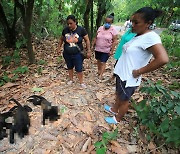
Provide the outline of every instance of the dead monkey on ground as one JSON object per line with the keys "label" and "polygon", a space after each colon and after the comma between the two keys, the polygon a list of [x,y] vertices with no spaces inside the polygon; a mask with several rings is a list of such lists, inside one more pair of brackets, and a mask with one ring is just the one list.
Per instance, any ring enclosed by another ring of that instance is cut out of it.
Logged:
{"label": "dead monkey on ground", "polygon": [[35,105],[40,105],[41,107],[41,109],[43,112],[42,124],[45,125],[45,120],[48,119],[51,121],[56,121],[60,116],[58,114],[58,108],[57,106],[53,106],[52,107],[51,102],[47,101],[44,97],[36,95],[33,95],[29,97],[27,101],[31,102]]}
{"label": "dead monkey on ground", "polygon": [[14,120],[12,125],[10,129],[10,143],[14,143],[14,134],[17,133],[20,138],[22,138],[26,135],[28,135],[29,131],[30,124],[30,120],[28,112],[30,112],[33,110],[28,106],[26,105],[22,106],[18,101],[13,98],[9,100],[15,102],[17,106],[13,109],[11,109],[11,110],[13,114],[13,120]]}

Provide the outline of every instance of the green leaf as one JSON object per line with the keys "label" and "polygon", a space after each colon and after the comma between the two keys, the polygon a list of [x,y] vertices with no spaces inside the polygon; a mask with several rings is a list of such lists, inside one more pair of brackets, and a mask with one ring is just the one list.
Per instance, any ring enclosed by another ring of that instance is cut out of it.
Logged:
{"label": "green leaf", "polygon": [[175,110],[178,114],[179,116],[180,114],[180,106],[176,106],[175,109]]}
{"label": "green leaf", "polygon": [[161,112],[160,108],[158,106],[157,111],[158,116]]}
{"label": "green leaf", "polygon": [[178,117],[178,118],[173,120],[172,123],[173,125],[174,123],[174,126],[178,127],[180,130],[180,117]]}
{"label": "green leaf", "polygon": [[44,91],[43,88],[34,87],[33,89],[32,87],[32,92],[40,92]]}
{"label": "green leaf", "polygon": [[179,94],[177,92],[173,91],[171,91],[171,94],[176,97],[178,97]]}
{"label": "green leaf", "polygon": [[165,106],[161,106],[161,110],[165,113],[167,110]]}
{"label": "green leaf", "polygon": [[108,148],[102,147],[104,148],[99,148],[96,150],[96,154],[105,154],[107,149]]}
{"label": "green leaf", "polygon": [[162,132],[166,132],[168,130],[169,126],[169,119],[167,118],[164,120],[163,121],[160,126]]}
{"label": "green leaf", "polygon": [[62,106],[60,109],[60,112],[63,113],[67,110],[67,107],[66,106]]}
{"label": "green leaf", "polygon": [[102,142],[98,142],[98,141],[93,145],[97,148],[101,148],[102,145],[103,147],[103,143]]}
{"label": "green leaf", "polygon": [[103,138],[110,140],[116,139],[118,133],[118,129],[115,129],[115,131],[111,133],[110,131],[109,133],[107,132],[103,133]]}

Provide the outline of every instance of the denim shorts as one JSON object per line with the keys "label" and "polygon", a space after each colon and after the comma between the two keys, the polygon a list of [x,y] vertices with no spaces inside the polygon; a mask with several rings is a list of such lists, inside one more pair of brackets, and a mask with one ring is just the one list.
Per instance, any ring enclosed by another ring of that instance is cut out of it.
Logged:
{"label": "denim shorts", "polygon": [[106,53],[95,51],[95,57],[97,60],[101,60],[100,61],[105,63],[105,61],[106,63],[109,58],[109,53]]}
{"label": "denim shorts", "polygon": [[68,70],[71,69],[73,69],[75,66],[75,71],[78,72],[82,72],[82,67],[83,61],[82,54],[80,53],[74,54],[70,54],[63,52],[63,56],[65,60]]}
{"label": "denim shorts", "polygon": [[119,99],[123,101],[127,101],[130,100],[131,97],[134,93],[137,87],[138,86],[132,87],[125,87],[126,83],[126,81],[122,81],[118,75],[116,75],[116,94],[118,95]]}

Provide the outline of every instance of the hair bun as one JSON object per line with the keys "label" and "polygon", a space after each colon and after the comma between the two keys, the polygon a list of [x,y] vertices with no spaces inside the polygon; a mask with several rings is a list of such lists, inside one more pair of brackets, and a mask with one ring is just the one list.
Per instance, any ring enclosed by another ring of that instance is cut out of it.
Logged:
{"label": "hair bun", "polygon": [[109,14],[114,17],[114,13]]}
{"label": "hair bun", "polygon": [[158,9],[154,9],[154,12],[155,18],[161,16],[163,12],[163,11]]}

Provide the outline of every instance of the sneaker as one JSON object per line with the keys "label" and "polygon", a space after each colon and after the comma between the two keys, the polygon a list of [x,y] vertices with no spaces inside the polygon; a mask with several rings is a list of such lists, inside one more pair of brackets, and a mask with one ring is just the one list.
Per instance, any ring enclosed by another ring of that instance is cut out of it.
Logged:
{"label": "sneaker", "polygon": [[105,112],[111,113],[111,114],[116,115],[118,114],[114,112],[110,109],[112,108],[106,104],[105,103],[104,108]]}
{"label": "sneaker", "polygon": [[73,83],[73,81],[71,80],[67,82],[67,85],[72,85]]}
{"label": "sneaker", "polygon": [[115,116],[111,117],[105,117],[105,121],[109,124],[118,124],[120,122],[117,121]]}
{"label": "sneaker", "polygon": [[87,88],[87,86],[83,83],[79,85],[83,88]]}

